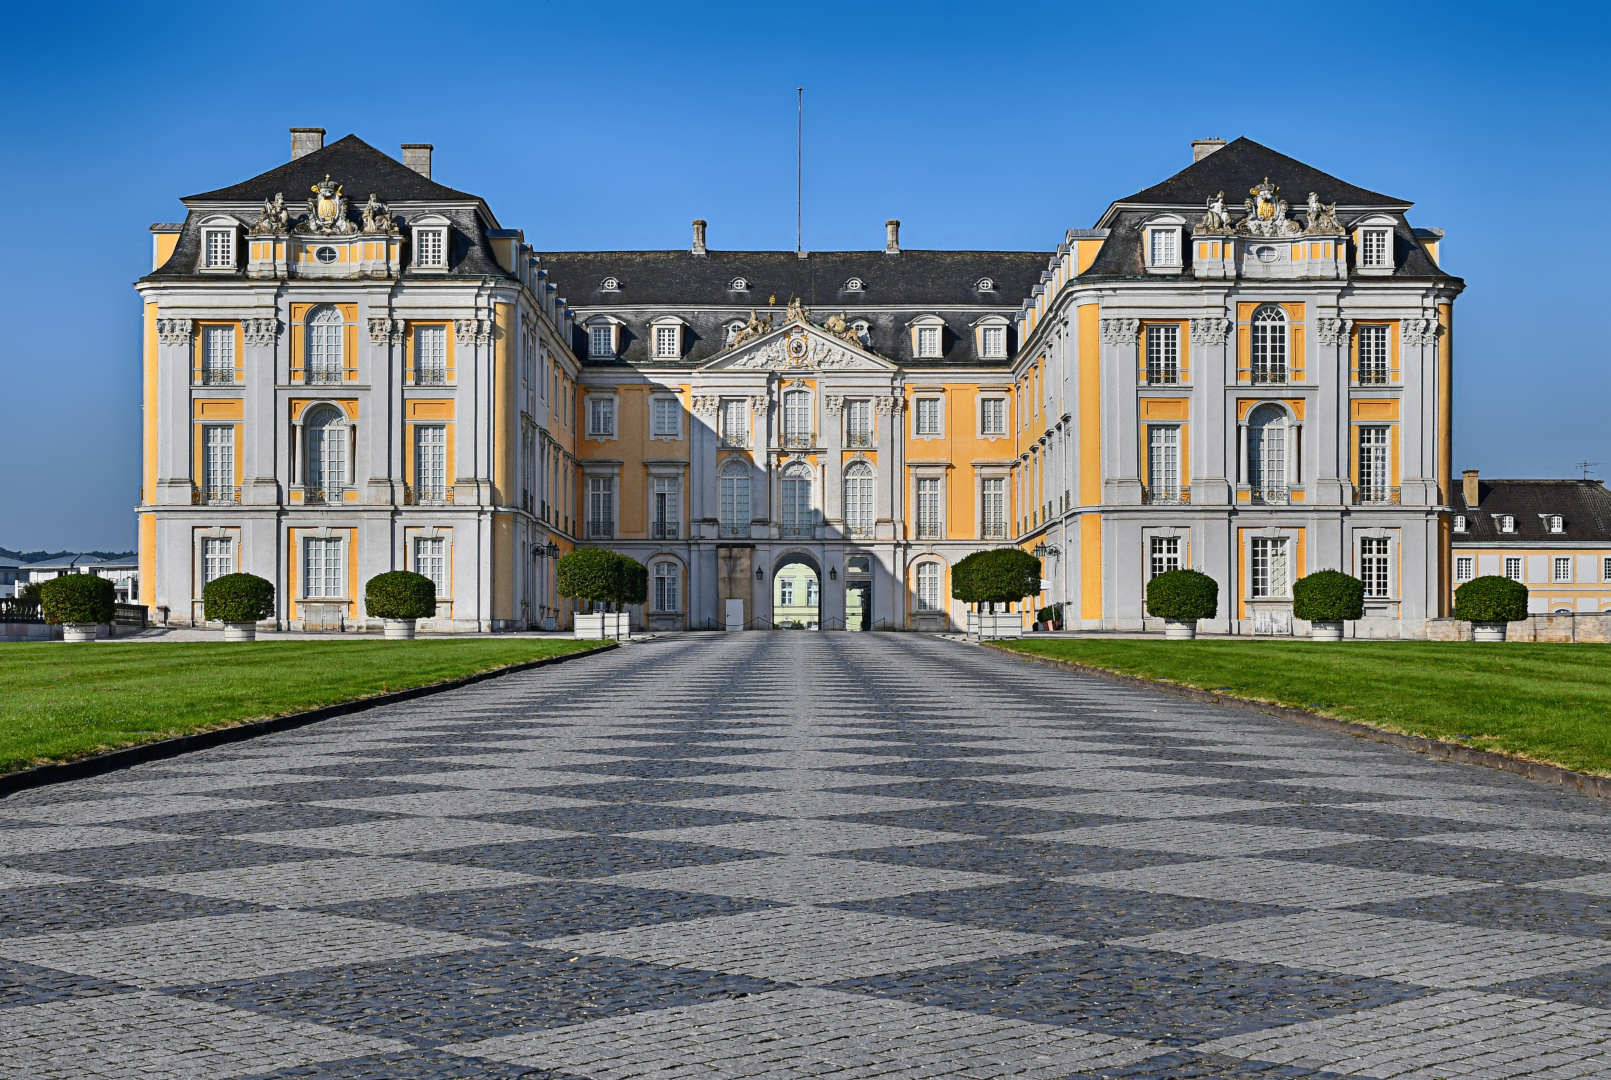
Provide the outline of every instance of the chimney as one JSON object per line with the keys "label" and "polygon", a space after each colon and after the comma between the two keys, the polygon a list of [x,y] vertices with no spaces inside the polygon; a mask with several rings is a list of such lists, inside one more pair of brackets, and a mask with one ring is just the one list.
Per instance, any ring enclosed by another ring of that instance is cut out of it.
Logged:
{"label": "chimney", "polygon": [[402,164],[430,180],[432,173],[432,144],[401,144]]}
{"label": "chimney", "polygon": [[1192,141],[1193,164],[1200,161],[1226,145],[1226,140],[1218,138],[1205,138]]}
{"label": "chimney", "polygon": [[291,150],[291,160],[296,160],[323,148],[325,129],[321,128],[289,128],[292,139]]}
{"label": "chimney", "polygon": [[1463,480],[1463,493],[1465,505],[1469,509],[1474,509],[1478,507],[1480,501],[1479,484],[1479,470],[1466,470],[1462,472]]}
{"label": "chimney", "polygon": [[899,237],[899,230],[900,222],[896,219],[888,219],[886,223],[886,243],[885,254],[900,254]]}
{"label": "chimney", "polygon": [[694,256],[703,257],[707,255],[706,240],[706,230],[707,222],[703,219],[694,219],[692,223],[693,233],[693,243],[691,251]]}

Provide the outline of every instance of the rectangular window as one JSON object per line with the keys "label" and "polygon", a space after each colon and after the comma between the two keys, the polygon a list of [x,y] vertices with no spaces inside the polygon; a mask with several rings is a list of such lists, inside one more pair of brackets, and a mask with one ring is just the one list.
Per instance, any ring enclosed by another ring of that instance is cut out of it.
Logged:
{"label": "rectangular window", "polygon": [[1611,557],[1605,557],[1603,561],[1602,578],[1602,582],[1611,582]]}
{"label": "rectangular window", "polygon": [[588,436],[593,437],[613,437],[615,433],[615,401],[610,398],[590,398],[588,404]]}
{"label": "rectangular window", "polygon": [[918,607],[918,611],[931,612],[941,610],[941,583],[942,569],[939,563],[930,561],[918,564],[916,578]]}
{"label": "rectangular window", "polygon": [[235,358],[235,328],[231,326],[208,326],[203,330],[203,359],[202,382],[209,385],[232,384],[236,381]]}
{"label": "rectangular window", "polygon": [[1364,267],[1384,268],[1391,266],[1391,231],[1386,229],[1361,229],[1360,265]]}
{"label": "rectangular window", "polygon": [[234,231],[230,229],[208,229],[205,236],[205,265],[209,268],[234,268],[236,264],[234,249]]}
{"label": "rectangular window", "polygon": [[1466,582],[1474,579],[1474,556],[1458,556],[1455,561],[1455,576],[1457,582]]}
{"label": "rectangular window", "polygon": [[915,403],[916,407],[915,420],[915,435],[920,436],[939,436],[941,432],[941,398],[918,398]]}
{"label": "rectangular window", "polygon": [[845,403],[846,433],[847,445],[854,448],[868,448],[874,445],[872,416],[873,412],[871,400],[852,400]]}
{"label": "rectangular window", "polygon": [[343,596],[345,591],[341,569],[341,540],[337,538],[322,538],[308,537],[303,540],[305,572],[304,577],[304,596],[308,598],[338,598]]}
{"label": "rectangular window", "polygon": [[1147,382],[1151,384],[1175,384],[1179,382],[1179,325],[1148,325],[1146,331]]}
{"label": "rectangular window", "polygon": [[986,326],[981,329],[982,357],[990,359],[1003,359],[1007,356],[1006,343],[1006,326]]}
{"label": "rectangular window", "polygon": [[724,467],[720,474],[720,529],[723,536],[749,536],[751,527],[750,488],[750,477],[748,468],[742,459],[732,459],[732,463]]}
{"label": "rectangular window", "polygon": [[611,357],[615,356],[614,337],[614,327],[609,324],[591,326],[589,334],[589,350],[591,356],[601,358]]}
{"label": "rectangular window", "polygon": [[655,327],[654,336],[654,355],[658,358],[676,358],[680,355],[679,344],[679,327],[663,325]]}
{"label": "rectangular window", "polygon": [[212,581],[235,572],[233,541],[227,538],[203,539],[202,564],[203,586]]}
{"label": "rectangular window", "polygon": [[747,399],[741,398],[730,398],[721,400],[721,438],[723,446],[740,447],[748,446],[749,412]]}
{"label": "rectangular window", "polygon": [[446,326],[422,326],[415,329],[415,348],[414,369],[415,383],[419,385],[446,385]]}
{"label": "rectangular window", "polygon": [[204,463],[204,496],[207,503],[235,503],[234,464],[234,425],[207,425],[203,427]]}
{"label": "rectangular window", "polygon": [[917,329],[917,357],[922,358],[939,358],[941,354],[941,328],[937,326],[924,326]]}
{"label": "rectangular window", "polygon": [[1252,540],[1251,563],[1251,598],[1287,597],[1289,580],[1287,553],[1288,543],[1286,538],[1257,537]]}
{"label": "rectangular window", "polygon": [[1504,557],[1504,576],[1512,580],[1523,581],[1523,561],[1521,557]]}
{"label": "rectangular window", "polygon": [[1389,480],[1388,465],[1389,429],[1385,426],[1370,425],[1359,427],[1359,493],[1361,501],[1369,503],[1379,503],[1389,501]]}
{"label": "rectangular window", "polygon": [[1389,327],[1385,325],[1369,325],[1358,328],[1358,379],[1361,384],[1372,385],[1386,384],[1389,380]]}
{"label": "rectangular window", "polygon": [[1570,583],[1572,579],[1572,559],[1568,557],[1556,557],[1553,561],[1553,581],[1557,583]]}
{"label": "rectangular window", "polygon": [[614,484],[613,477],[589,477],[588,482],[588,504],[587,537],[592,538],[611,538],[614,534]]}
{"label": "rectangular window", "polygon": [[1173,229],[1152,229],[1150,233],[1150,264],[1154,266],[1179,266],[1178,233]]}
{"label": "rectangular window", "polygon": [[984,539],[1006,539],[1006,481],[1002,478],[987,478],[982,481],[982,530]]}
{"label": "rectangular window", "polygon": [[680,403],[677,398],[665,397],[656,397],[653,401],[652,435],[659,437],[677,438],[680,434]]}
{"label": "rectangular window", "polygon": [[680,534],[680,480],[675,477],[655,477],[653,483],[651,518],[652,537],[656,539],[676,539]]}
{"label": "rectangular window", "polygon": [[446,539],[442,537],[420,537],[415,540],[414,554],[415,572],[430,579],[435,587],[435,594],[440,599],[448,596],[447,578]]}
{"label": "rectangular window", "polygon": [[1180,542],[1179,537],[1151,537],[1150,542],[1150,577],[1156,577],[1160,574],[1181,569]]}
{"label": "rectangular window", "polygon": [[985,398],[981,400],[981,420],[982,434],[986,436],[1004,436],[1007,430],[1006,419],[1006,398]]}
{"label": "rectangular window", "polygon": [[427,504],[446,502],[447,496],[446,471],[446,427],[442,425],[415,425],[415,498],[417,502]]}
{"label": "rectangular window", "polygon": [[1389,541],[1385,538],[1362,538],[1360,542],[1360,576],[1365,585],[1365,597],[1370,598],[1387,598],[1389,594],[1389,568],[1388,555]]}
{"label": "rectangular window", "polygon": [[654,586],[653,595],[654,611],[664,613],[673,613],[679,610],[679,577],[677,564],[668,562],[658,562],[654,568]]}
{"label": "rectangular window", "polygon": [[918,539],[941,539],[941,480],[937,478],[922,478],[917,481]]}
{"label": "rectangular window", "polygon": [[789,607],[794,605],[794,587],[795,583],[792,578],[781,578],[779,584],[780,607]]}
{"label": "rectangular window", "polygon": [[1180,498],[1180,427],[1176,425],[1149,425],[1148,440],[1148,495],[1152,502],[1177,502]]}
{"label": "rectangular window", "polygon": [[446,266],[446,238],[444,229],[417,229],[415,235],[415,266],[437,268]]}
{"label": "rectangular window", "polygon": [[811,395],[808,391],[796,390],[786,392],[783,397],[784,445],[792,447],[808,447],[813,443],[812,425]]}

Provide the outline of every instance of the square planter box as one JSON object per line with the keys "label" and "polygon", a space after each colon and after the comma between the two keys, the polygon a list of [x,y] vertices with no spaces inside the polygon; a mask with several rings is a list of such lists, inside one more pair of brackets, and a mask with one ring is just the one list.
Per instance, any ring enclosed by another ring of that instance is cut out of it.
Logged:
{"label": "square planter box", "polygon": [[612,638],[619,640],[626,640],[630,638],[630,613],[625,612],[607,613],[578,614],[574,616],[574,637],[578,640],[602,640]]}

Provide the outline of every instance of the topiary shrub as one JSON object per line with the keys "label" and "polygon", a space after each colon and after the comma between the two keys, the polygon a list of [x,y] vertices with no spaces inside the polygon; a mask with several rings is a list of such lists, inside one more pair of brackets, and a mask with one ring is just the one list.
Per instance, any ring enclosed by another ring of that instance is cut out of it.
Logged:
{"label": "topiary shrub", "polygon": [[1522,620],[1528,617],[1528,589],[1521,583],[1502,576],[1490,575],[1476,578],[1456,589],[1453,617],[1477,623],[1502,623]]}
{"label": "topiary shrub", "polygon": [[1146,605],[1148,614],[1154,617],[1183,622],[1214,617],[1217,612],[1218,587],[1214,579],[1198,571],[1183,569],[1163,572],[1151,579],[1146,588]]}
{"label": "topiary shrub", "polygon": [[1296,582],[1293,589],[1294,605],[1293,614],[1298,618],[1310,621],[1335,622],[1364,618],[1365,584],[1359,579],[1340,571],[1324,570],[1305,576]]}
{"label": "topiary shrub", "polygon": [[253,623],[273,616],[275,612],[274,601],[275,589],[273,583],[259,576],[247,573],[236,573],[219,577],[203,586],[204,619],[229,623]]}
{"label": "topiary shrub", "polygon": [[40,584],[40,596],[43,614],[47,623],[88,624],[111,623],[115,615],[116,591],[112,580],[89,574],[64,574]]}
{"label": "topiary shrub", "polygon": [[1060,605],[1052,605],[1041,608],[1036,615],[1036,622],[1050,623],[1054,631],[1063,629],[1062,609]]}
{"label": "topiary shrub", "polygon": [[559,559],[556,568],[556,592],[562,597],[601,603],[616,603],[625,591],[625,568],[621,556],[600,548],[585,547],[576,549]]}
{"label": "topiary shrub", "polygon": [[952,568],[952,583],[953,597],[966,603],[982,604],[1015,603],[1040,592],[1041,562],[1030,553],[1017,548],[999,548],[972,553],[961,560]]}
{"label": "topiary shrub", "polygon": [[433,618],[436,612],[436,597],[434,581],[424,575],[407,571],[393,571],[377,575],[368,580],[365,587],[365,608],[371,617],[395,620],[413,620]]}
{"label": "topiary shrub", "polygon": [[618,599],[620,604],[642,605],[648,601],[649,581],[648,567],[626,555],[615,556],[621,561],[622,591]]}

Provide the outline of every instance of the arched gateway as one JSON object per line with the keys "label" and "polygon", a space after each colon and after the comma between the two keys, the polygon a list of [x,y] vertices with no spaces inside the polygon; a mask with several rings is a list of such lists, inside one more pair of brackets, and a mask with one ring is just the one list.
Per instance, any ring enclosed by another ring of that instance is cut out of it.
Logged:
{"label": "arched gateway", "polygon": [[778,629],[820,629],[821,579],[820,568],[815,559],[803,553],[792,553],[779,557],[775,565],[772,590],[773,626]]}

